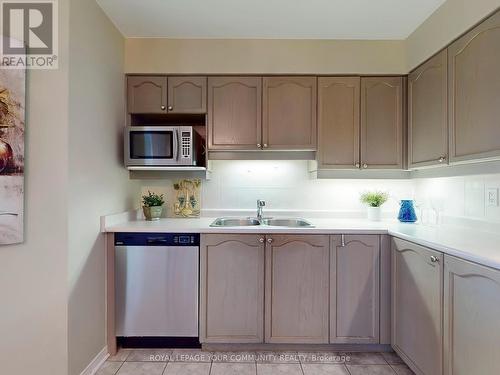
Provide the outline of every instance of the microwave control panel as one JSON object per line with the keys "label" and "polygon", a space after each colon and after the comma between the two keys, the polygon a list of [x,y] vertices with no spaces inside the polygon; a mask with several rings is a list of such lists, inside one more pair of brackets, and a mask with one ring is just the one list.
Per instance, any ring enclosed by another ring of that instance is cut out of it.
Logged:
{"label": "microwave control panel", "polygon": [[188,158],[192,155],[190,155],[191,151],[191,133],[189,132],[183,131],[181,134],[181,157],[184,158]]}

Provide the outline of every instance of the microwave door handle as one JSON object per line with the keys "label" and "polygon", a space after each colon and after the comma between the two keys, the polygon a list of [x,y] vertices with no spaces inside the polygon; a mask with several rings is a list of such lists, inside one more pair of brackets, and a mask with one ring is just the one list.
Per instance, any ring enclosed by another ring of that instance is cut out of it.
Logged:
{"label": "microwave door handle", "polygon": [[179,158],[179,141],[178,132],[176,128],[174,131],[173,129],[173,140],[174,138],[173,147],[173,151],[174,159],[177,161]]}

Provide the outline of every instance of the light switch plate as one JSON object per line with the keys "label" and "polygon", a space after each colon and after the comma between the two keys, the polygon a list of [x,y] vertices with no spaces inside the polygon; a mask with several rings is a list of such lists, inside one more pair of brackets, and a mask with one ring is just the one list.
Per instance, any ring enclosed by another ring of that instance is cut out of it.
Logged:
{"label": "light switch plate", "polygon": [[497,188],[487,188],[486,191],[486,202],[487,206],[492,207],[497,207],[499,204],[499,189]]}

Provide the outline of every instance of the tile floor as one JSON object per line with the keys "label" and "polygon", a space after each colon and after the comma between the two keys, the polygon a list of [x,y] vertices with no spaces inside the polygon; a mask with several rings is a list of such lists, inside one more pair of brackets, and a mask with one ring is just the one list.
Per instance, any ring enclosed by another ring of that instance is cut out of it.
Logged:
{"label": "tile floor", "polygon": [[110,358],[101,366],[96,375],[409,375],[414,374],[395,353],[348,353],[340,354],[331,352],[207,352],[199,350],[181,349],[170,350],[166,349],[120,349],[116,355]]}

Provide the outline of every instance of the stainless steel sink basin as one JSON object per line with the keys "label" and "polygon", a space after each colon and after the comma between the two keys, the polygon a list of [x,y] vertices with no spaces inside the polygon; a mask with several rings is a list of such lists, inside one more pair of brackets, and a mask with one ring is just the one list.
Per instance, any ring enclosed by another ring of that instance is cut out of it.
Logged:
{"label": "stainless steel sink basin", "polygon": [[304,219],[296,218],[267,218],[262,220],[262,223],[266,225],[272,226],[295,227],[314,227],[311,223]]}
{"label": "stainless steel sink basin", "polygon": [[209,226],[214,227],[232,227],[253,226],[257,226],[261,225],[266,226],[270,226],[291,227],[300,228],[315,227],[311,223],[304,219],[298,218],[263,218],[260,222],[257,218],[249,217],[222,217],[217,219]]}
{"label": "stainless steel sink basin", "polygon": [[209,226],[214,227],[223,227],[244,226],[256,226],[260,225],[260,223],[258,219],[249,217],[250,218],[221,217],[223,218],[218,218]]}

